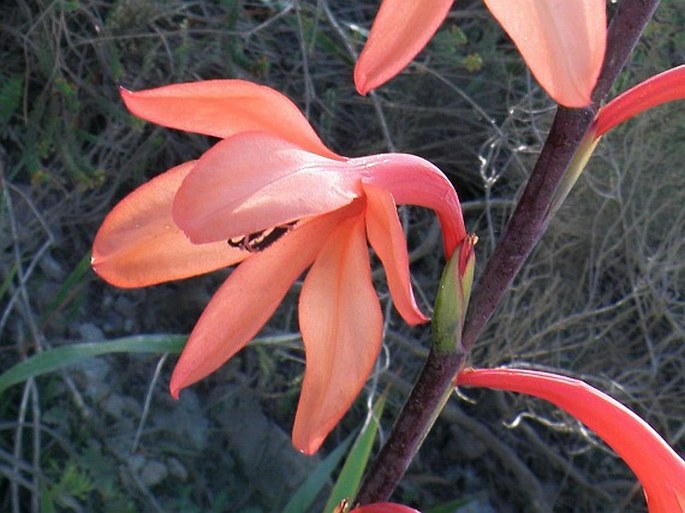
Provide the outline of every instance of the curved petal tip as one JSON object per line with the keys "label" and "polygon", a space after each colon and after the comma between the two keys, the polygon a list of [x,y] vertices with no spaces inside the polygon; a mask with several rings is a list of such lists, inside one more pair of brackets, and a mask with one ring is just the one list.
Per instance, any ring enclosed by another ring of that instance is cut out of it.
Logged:
{"label": "curved petal tip", "polygon": [[444,20],[454,0],[433,0],[427,1],[405,0],[384,0],[374,22],[368,39],[355,66],[354,79],[358,92],[363,95],[385,83],[403,70],[426,45]]}

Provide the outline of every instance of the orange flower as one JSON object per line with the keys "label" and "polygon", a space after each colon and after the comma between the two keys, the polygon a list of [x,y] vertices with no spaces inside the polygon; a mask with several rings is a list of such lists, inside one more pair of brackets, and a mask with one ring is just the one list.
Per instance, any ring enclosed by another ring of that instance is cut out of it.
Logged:
{"label": "orange flower", "polygon": [[[486,5],[516,45],[537,80],[555,101],[568,107],[582,107],[591,103],[590,97],[603,63],[606,41],[606,0],[526,0],[514,2],[510,0],[485,0]],[[378,87],[398,74],[425,47],[449,12],[453,0],[384,0],[380,8],[355,69],[355,83],[361,95]]]}
{"label": "orange flower", "polygon": [[201,274],[234,264],[241,263],[214,295],[195,327],[173,373],[170,385],[172,395],[213,372],[249,342],[269,319],[293,283],[310,266],[299,299],[299,322],[308,361],[293,432],[293,444],[304,453],[313,453],[356,398],[371,371],[381,346],[382,312],[372,283],[367,239],[386,270],[388,285],[397,310],[410,325],[428,321],[417,307],[410,282],[406,244],[395,205],[406,203],[435,209],[442,224],[445,250],[449,256],[466,235],[457,195],[447,178],[431,163],[411,155],[389,154],[358,158],[343,158],[325,147],[294,103],[270,88],[238,80],[220,80],[174,85],[138,92],[121,91],[127,106],[137,116],[162,125],[224,138],[198,159],[168,170],[137,189],[118,204],[106,218],[94,241],[92,266],[98,274],[111,283],[123,287],[140,287]]}
{"label": "orange flower", "polygon": [[351,513],[419,513],[418,511],[410,507],[394,503],[383,502],[385,503],[376,503],[358,507],[349,512]]}
{"label": "orange flower", "polygon": [[685,513],[685,463],[651,426],[630,410],[609,396],[579,380],[543,372],[518,369],[466,369],[459,374],[456,381],[459,386],[477,386],[523,393],[547,400],[580,420],[596,433],[620,455],[641,481],[650,513]]}

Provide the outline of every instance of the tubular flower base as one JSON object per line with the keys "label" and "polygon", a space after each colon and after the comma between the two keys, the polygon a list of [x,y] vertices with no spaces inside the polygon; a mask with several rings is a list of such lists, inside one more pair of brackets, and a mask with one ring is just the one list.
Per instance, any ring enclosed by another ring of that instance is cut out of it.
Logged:
{"label": "tubular flower base", "polygon": [[619,95],[600,109],[587,133],[581,141],[575,154],[558,189],[549,211],[549,216],[553,216],[567,196],[585,168],[596,147],[603,135],[617,126],[644,111],[671,101],[685,99],[685,65],[681,65],[650,78]]}
{"label": "tubular flower base", "polygon": [[390,154],[348,159],[333,152],[323,144],[294,103],[270,88],[238,80],[221,80],[173,85],[139,92],[121,91],[127,106],[137,116],[161,125],[224,138],[195,161],[188,162],[159,175],[123,199],[106,218],[94,241],[92,266],[99,275],[112,284],[123,287],[140,287],[201,274],[240,263],[214,296],[194,328],[169,383],[172,395],[213,372],[249,342],[269,319],[295,280],[311,265],[300,294],[299,317],[307,364],[293,432],[293,444],[304,453],[313,453],[356,398],[371,371],[381,346],[382,317],[380,304],[372,284],[367,239],[384,266],[391,295],[401,316],[411,325],[428,321],[415,302],[410,280],[407,248],[395,204],[412,204],[434,209],[442,223],[445,252],[449,256],[466,235],[458,198],[448,179],[432,164],[412,155]]}
{"label": "tubular flower base", "polygon": [[[513,41],[539,83],[556,102],[568,107],[582,107],[591,103],[590,97],[603,63],[606,41],[606,0],[546,0],[515,2],[508,0],[485,0],[486,5]],[[446,17],[452,4],[452,0],[435,0],[420,2],[413,0],[384,0],[380,8],[355,69],[355,83],[361,95],[380,86],[398,74],[426,45]]]}
{"label": "tubular flower base", "polygon": [[613,128],[636,115],[644,111],[665,103],[685,98],[685,65],[681,65],[654,76],[619,95],[600,109],[593,123],[590,133],[593,138],[597,139]]}
{"label": "tubular flower base", "polygon": [[648,507],[650,513],[685,513],[685,463],[651,426],[630,410],[609,396],[579,380],[548,373],[521,369],[468,369],[461,372],[456,379],[457,386],[477,386],[527,394],[547,400],[583,422],[616,451],[637,476],[643,487]]}

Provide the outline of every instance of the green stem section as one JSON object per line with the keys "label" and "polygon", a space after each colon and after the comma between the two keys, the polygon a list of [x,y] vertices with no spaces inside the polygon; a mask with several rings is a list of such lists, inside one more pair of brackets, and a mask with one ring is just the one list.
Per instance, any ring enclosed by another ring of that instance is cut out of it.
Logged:
{"label": "green stem section", "polygon": [[521,267],[544,232],[547,225],[548,215],[558,187],[595,115],[599,104],[606,96],[643,30],[659,4],[659,0],[623,0],[619,5],[608,29],[605,62],[593,94],[593,105],[585,109],[571,110],[559,107],[544,147],[530,177],[529,181],[504,233],[488,263],[473,296],[467,315],[461,344],[451,354],[431,350],[423,369],[388,438],[361,486],[357,499],[362,504],[388,500],[414,457],[452,389],[452,380],[465,361],[469,349],[482,331]]}

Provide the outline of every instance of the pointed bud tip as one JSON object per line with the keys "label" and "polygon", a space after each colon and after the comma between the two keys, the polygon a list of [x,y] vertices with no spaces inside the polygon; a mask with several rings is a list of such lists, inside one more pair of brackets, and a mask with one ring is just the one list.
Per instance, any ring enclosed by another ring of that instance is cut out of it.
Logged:
{"label": "pointed bud tip", "polygon": [[475,258],[475,246],[479,239],[477,235],[473,233],[469,233],[466,237],[461,248],[459,267],[460,276],[464,276],[467,271],[467,267],[473,263]]}

